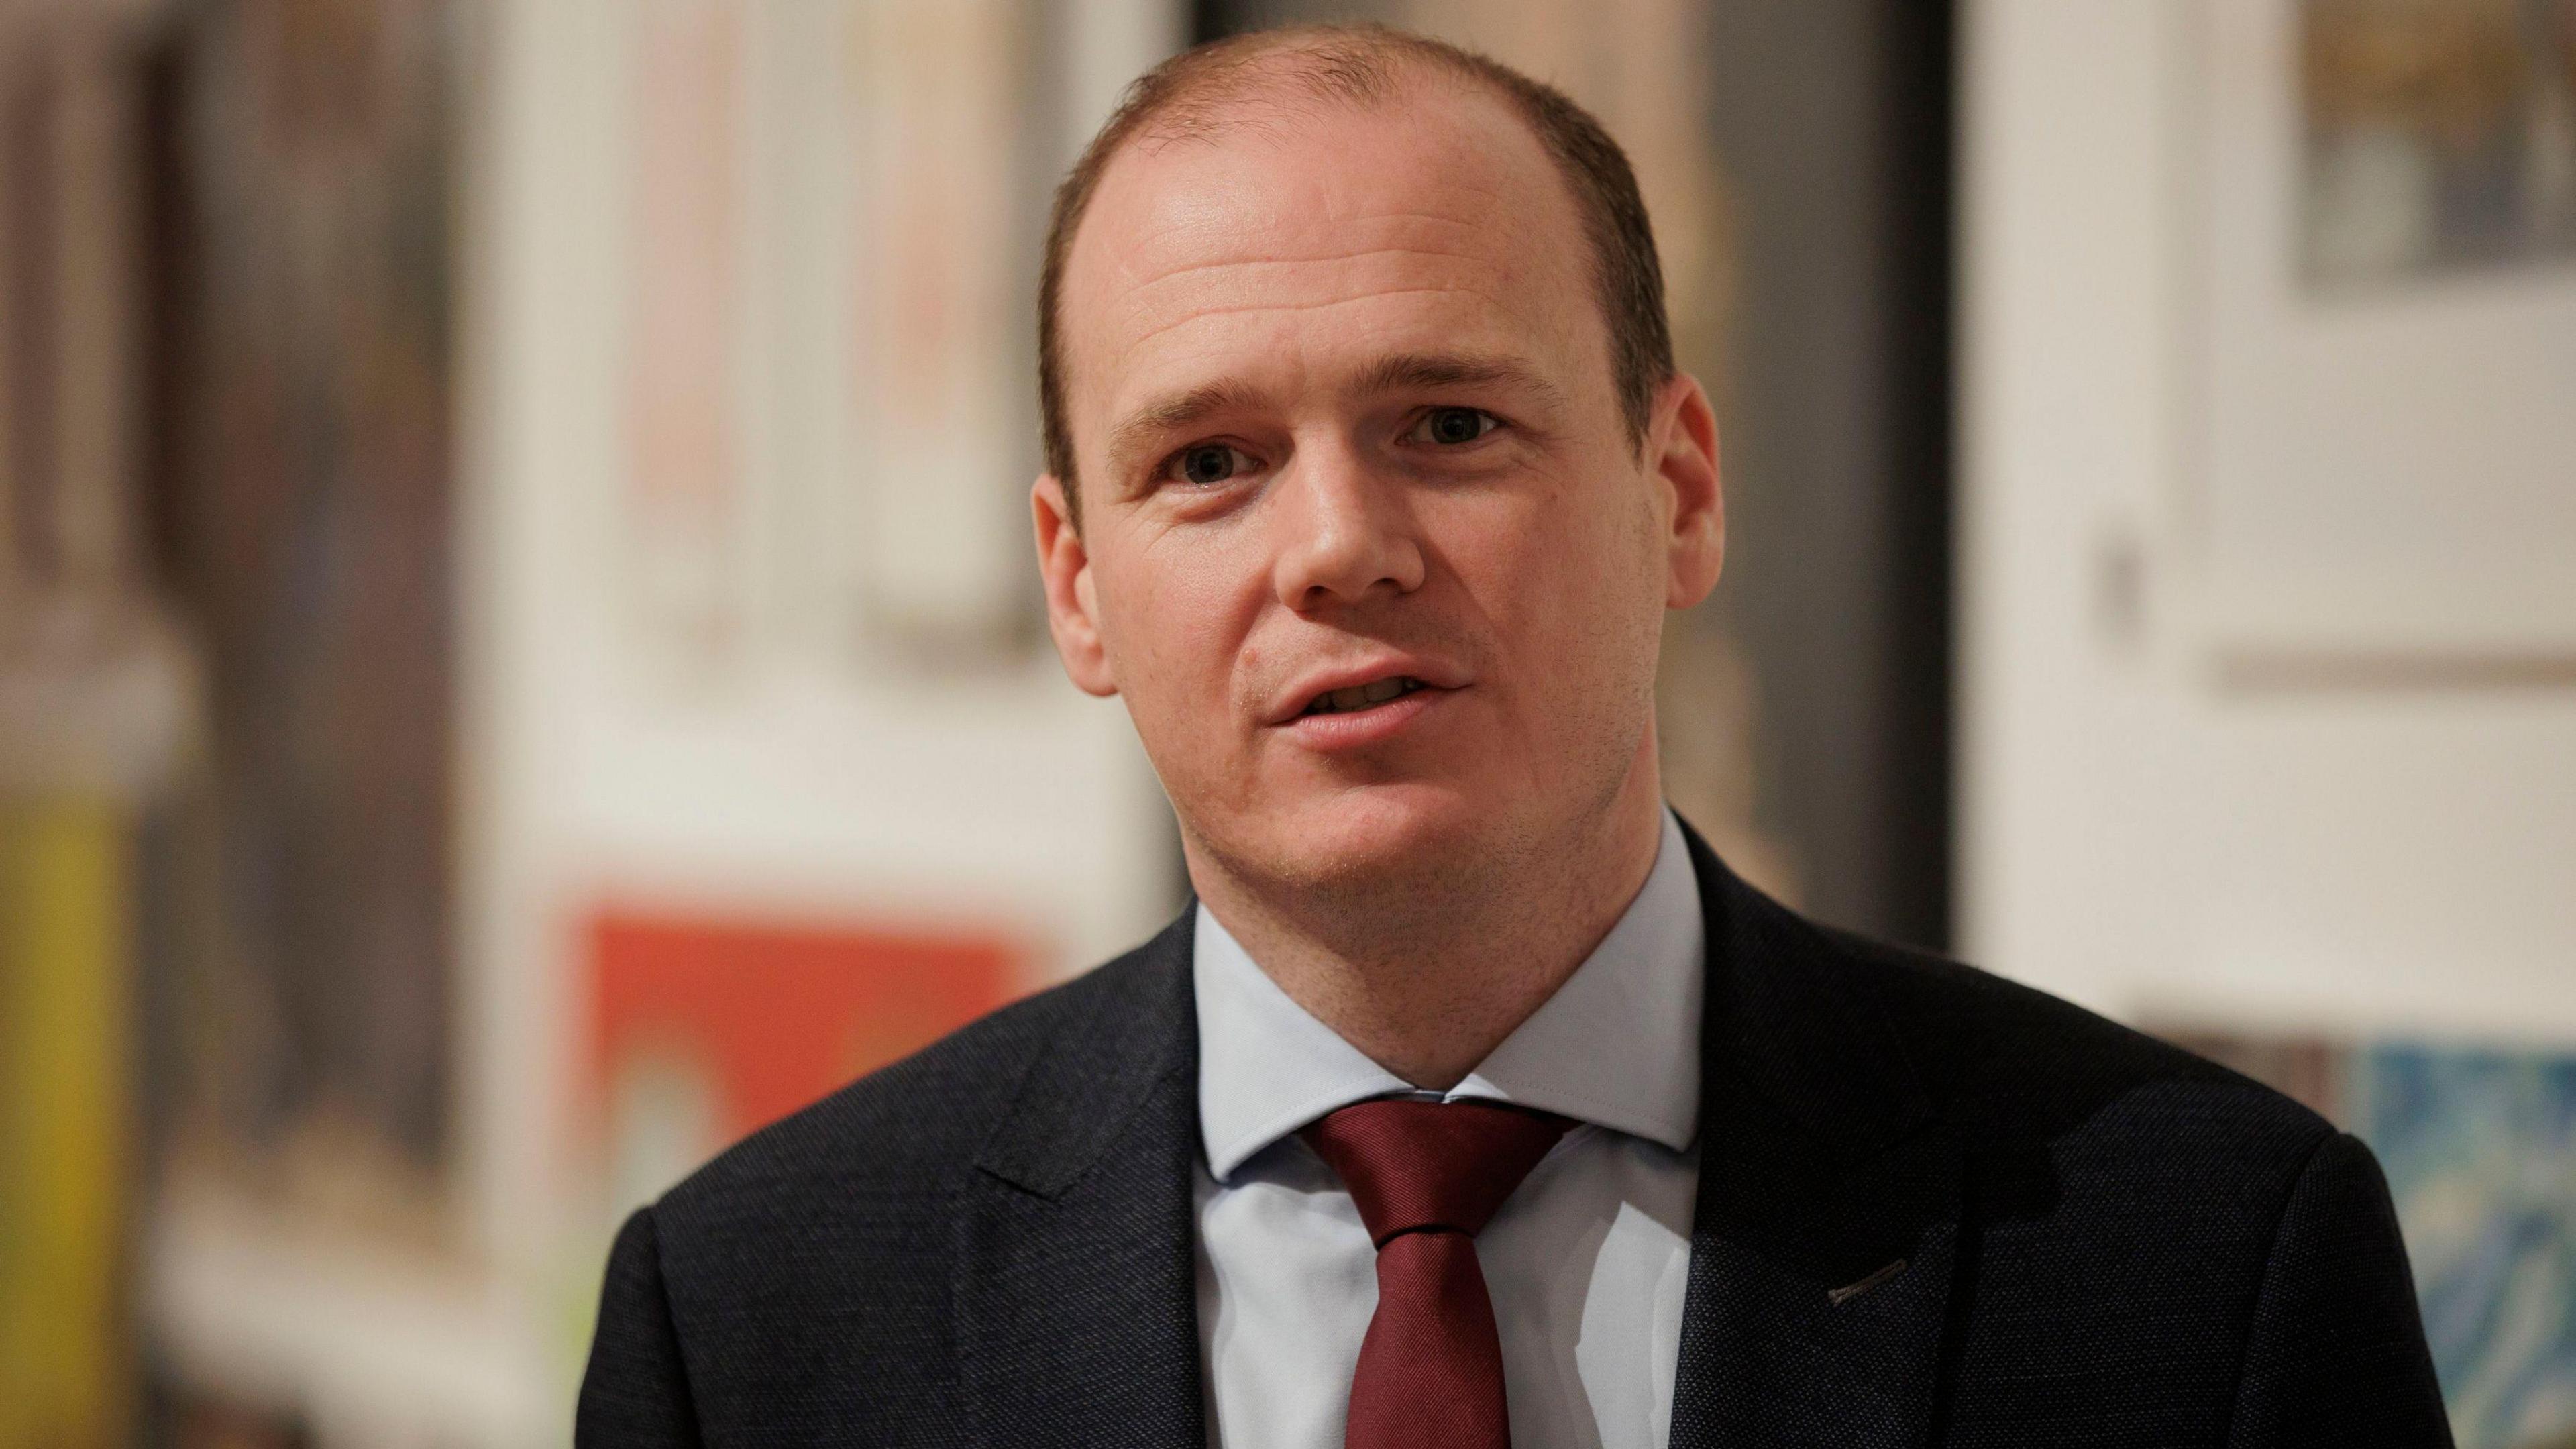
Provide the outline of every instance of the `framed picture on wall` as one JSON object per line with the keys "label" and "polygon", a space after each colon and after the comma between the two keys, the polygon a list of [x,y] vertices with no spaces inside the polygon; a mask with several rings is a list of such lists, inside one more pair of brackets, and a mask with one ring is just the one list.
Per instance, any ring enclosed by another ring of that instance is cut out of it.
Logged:
{"label": "framed picture on wall", "polygon": [[2576,676],[2576,176],[2576,5],[2566,0],[2202,0],[2196,16],[2198,93],[2184,110],[2200,127],[2187,154],[2195,314],[2185,373],[2193,619],[2223,673],[2252,681],[2308,674],[2394,682]]}
{"label": "framed picture on wall", "polygon": [[779,665],[943,675],[1020,666],[1044,637],[1030,557],[1027,489],[1038,468],[1031,375],[1036,254],[1051,181],[1031,160],[1054,61],[1034,47],[1024,0],[887,0],[865,5],[773,5],[734,0],[643,0],[629,12],[626,333],[623,475],[614,543],[641,674],[697,695],[711,681],[755,684]]}

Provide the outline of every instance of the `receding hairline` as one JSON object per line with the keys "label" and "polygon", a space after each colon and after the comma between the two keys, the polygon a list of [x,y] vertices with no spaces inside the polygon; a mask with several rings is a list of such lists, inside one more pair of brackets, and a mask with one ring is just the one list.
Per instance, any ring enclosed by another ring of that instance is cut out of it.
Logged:
{"label": "receding hairline", "polygon": [[[1398,81],[1369,96],[1313,95],[1285,75],[1244,79],[1223,95],[1206,98],[1207,119],[1140,128],[1103,160],[1083,217],[1065,241],[1065,291],[1055,301],[1060,308],[1071,294],[1073,261],[1102,197],[1121,184],[1112,180],[1120,168],[1176,145],[1220,145],[1245,137],[1286,144],[1301,125],[1336,112],[1394,110],[1417,98],[1419,92]],[[1562,391],[1520,364],[1459,353],[1426,354],[1407,352],[1381,357],[1362,374],[1351,390],[1360,394],[1477,381],[1510,381],[1541,390],[1562,402]],[[1425,80],[1445,84],[1450,97],[1472,103],[1488,102],[1527,138],[1546,179],[1536,184],[1552,187],[1578,245],[1584,240],[1580,201],[1539,138],[1513,112],[1507,96],[1442,75],[1426,74]],[[1155,427],[1211,409],[1219,403],[1240,404],[1244,390],[1237,384],[1220,382],[1181,391],[1140,408],[1135,416],[1112,421],[1107,451],[1114,459],[1122,433]],[[1283,93],[1287,108],[1254,109],[1267,93]],[[1069,401],[1073,378],[1063,379]]]}
{"label": "receding hairline", "polygon": [[1279,112],[1254,109],[1250,102],[1279,101],[1293,118],[1335,109],[1380,107],[1399,101],[1425,85],[1443,85],[1456,95],[1484,94],[1508,107],[1509,97],[1491,79],[1457,64],[1453,48],[1388,27],[1308,25],[1254,32],[1211,43],[1180,86],[1140,120],[1102,160],[1103,171],[1118,154],[1139,145],[1190,139],[1216,139],[1239,130],[1262,130]]}
{"label": "receding hairline", "polygon": [[1645,421],[1641,382],[1661,383],[1674,369],[1659,266],[1634,177],[1620,148],[1588,113],[1557,91],[1508,67],[1442,41],[1376,24],[1297,26],[1238,35],[1194,47],[1139,79],[1056,193],[1040,288],[1040,379],[1048,458],[1079,518],[1063,341],[1063,278],[1103,178],[1128,151],[1261,130],[1329,111],[1386,107],[1436,87],[1462,98],[1490,97],[1537,146],[1571,207],[1588,249],[1603,322],[1611,334],[1613,382],[1631,430],[1642,445]]}

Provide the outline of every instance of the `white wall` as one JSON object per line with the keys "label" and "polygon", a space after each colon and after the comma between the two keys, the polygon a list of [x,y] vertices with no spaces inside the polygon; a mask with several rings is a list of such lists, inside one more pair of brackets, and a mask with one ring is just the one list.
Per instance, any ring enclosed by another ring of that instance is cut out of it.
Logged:
{"label": "white wall", "polygon": [[[2206,404],[2211,146],[2234,143],[2212,127],[2211,52],[2218,6],[2270,0],[1970,0],[1964,27],[1961,914],[1966,955],[2124,1018],[2479,1040],[2576,1042],[2576,658],[2455,659],[2361,652],[2241,667],[2206,589],[2208,541],[2195,501],[2207,485]],[[2576,401],[2576,352],[2543,355],[2542,391]],[[2334,527],[2335,479],[2321,479],[2309,501],[2319,529]],[[2461,457],[2459,486],[2475,487],[2475,457]],[[2555,553],[2576,571],[2576,538]]]}

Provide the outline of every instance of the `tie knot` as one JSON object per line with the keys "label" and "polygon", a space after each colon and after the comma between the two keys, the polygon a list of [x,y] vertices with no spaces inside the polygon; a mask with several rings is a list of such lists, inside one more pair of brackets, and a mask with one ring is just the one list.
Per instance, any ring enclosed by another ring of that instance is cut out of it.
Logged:
{"label": "tie knot", "polygon": [[1305,1128],[1300,1136],[1340,1175],[1377,1247],[1402,1234],[1422,1230],[1447,1230],[1475,1236],[1572,1123],[1562,1117],[1485,1103],[1379,1099],[1341,1108]]}

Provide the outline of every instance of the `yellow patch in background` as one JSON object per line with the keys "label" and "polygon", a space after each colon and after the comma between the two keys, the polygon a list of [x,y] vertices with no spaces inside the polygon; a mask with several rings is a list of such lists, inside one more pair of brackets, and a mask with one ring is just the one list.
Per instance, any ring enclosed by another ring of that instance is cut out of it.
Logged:
{"label": "yellow patch in background", "polygon": [[130,1338],[123,1303],[130,1076],[127,952],[128,849],[124,810],[106,801],[0,802],[0,1449],[85,1449],[125,1442],[131,1375]]}

